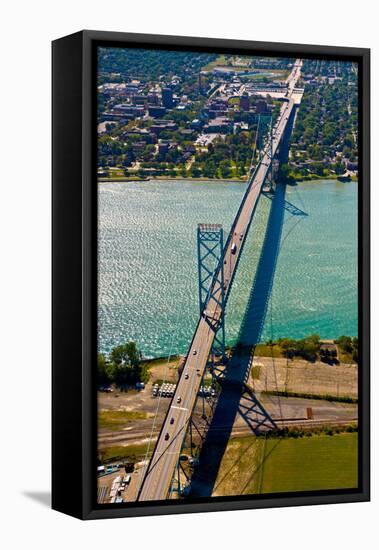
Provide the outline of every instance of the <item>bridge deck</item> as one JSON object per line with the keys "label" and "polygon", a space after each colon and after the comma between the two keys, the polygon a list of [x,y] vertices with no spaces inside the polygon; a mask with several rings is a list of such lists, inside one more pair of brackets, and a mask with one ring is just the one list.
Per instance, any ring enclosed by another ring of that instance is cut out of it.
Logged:
{"label": "bridge deck", "polygon": [[[220,318],[221,310],[214,299],[207,306],[197,325],[184,367],[165,419],[151,459],[145,473],[139,494],[138,500],[161,500],[167,497],[172,479],[201,383],[215,335],[214,326]],[[260,162],[249,180],[249,184],[225,245],[224,254],[224,279],[227,294],[230,289],[242,249],[271,163],[270,153],[267,147]],[[292,95],[301,70],[301,61],[297,60],[288,81],[288,101],[283,104],[277,121],[273,129],[272,157],[276,153],[295,104]],[[234,242],[237,246],[237,250],[233,255],[230,248]]]}

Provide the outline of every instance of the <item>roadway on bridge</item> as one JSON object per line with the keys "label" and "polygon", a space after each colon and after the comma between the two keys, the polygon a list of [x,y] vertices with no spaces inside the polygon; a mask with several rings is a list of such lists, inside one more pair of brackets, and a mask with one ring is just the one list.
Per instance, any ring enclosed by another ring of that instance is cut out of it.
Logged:
{"label": "roadway on bridge", "polygon": [[[210,300],[205,311],[198,322],[183,370],[166,416],[151,459],[143,475],[143,479],[138,497],[138,501],[162,500],[167,498],[192,413],[215,336],[214,326],[220,317],[221,311],[216,299]],[[270,168],[271,156],[267,145],[260,162],[249,180],[249,184],[227,241],[224,253],[224,279],[226,293],[230,290],[239,257],[267,175]],[[299,78],[302,64],[301,60],[296,60],[292,71],[287,80],[288,88],[287,100],[282,105],[278,119],[273,129],[272,152],[274,158],[296,101],[292,97]],[[235,254],[231,253],[233,242],[237,247]]]}

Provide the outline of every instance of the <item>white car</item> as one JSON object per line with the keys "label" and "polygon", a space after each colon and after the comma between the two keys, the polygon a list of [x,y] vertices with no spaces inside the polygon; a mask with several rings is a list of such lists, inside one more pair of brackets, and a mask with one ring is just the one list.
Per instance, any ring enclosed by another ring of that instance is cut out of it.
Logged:
{"label": "white car", "polygon": [[177,398],[177,402],[178,404],[181,403],[182,399],[180,396]]}

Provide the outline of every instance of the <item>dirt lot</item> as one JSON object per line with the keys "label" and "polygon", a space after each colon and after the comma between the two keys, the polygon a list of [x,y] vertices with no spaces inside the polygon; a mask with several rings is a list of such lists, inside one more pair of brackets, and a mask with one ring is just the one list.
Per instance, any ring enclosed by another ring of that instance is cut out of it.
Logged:
{"label": "dirt lot", "polygon": [[287,360],[283,358],[255,357],[250,376],[250,383],[257,392],[264,391],[280,391],[295,392],[318,395],[331,395],[339,397],[348,397],[357,398],[358,390],[358,368],[356,364],[348,364],[330,365],[319,362],[312,363],[301,360]]}
{"label": "dirt lot", "polygon": [[171,361],[157,360],[151,362],[149,382],[142,391],[132,390],[125,392],[115,390],[109,393],[98,392],[99,429],[98,434],[98,446],[100,450],[110,447],[147,444],[150,439],[154,442],[160,430],[161,425],[170,403],[170,398],[153,398],[152,393],[152,387],[155,382],[164,380],[176,384],[178,377],[178,366],[181,359],[177,358]]}
{"label": "dirt lot", "polygon": [[148,384],[144,390],[137,392],[133,391],[127,392],[98,393],[98,397],[99,411],[125,411],[125,413],[138,411],[145,413],[145,417],[130,420],[126,413],[124,424],[120,423],[116,429],[109,429],[109,427],[99,428],[98,439],[99,448],[123,444],[132,444],[137,442],[141,442],[149,436],[152,431],[155,436],[159,433],[160,426],[166,413],[170,400],[166,398],[153,398],[152,393],[151,384]]}

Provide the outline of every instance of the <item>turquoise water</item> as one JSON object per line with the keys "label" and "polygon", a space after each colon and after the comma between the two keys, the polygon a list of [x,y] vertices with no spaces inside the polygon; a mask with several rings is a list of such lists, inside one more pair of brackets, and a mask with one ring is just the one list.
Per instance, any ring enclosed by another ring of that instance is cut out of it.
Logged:
{"label": "turquoise water", "polygon": [[[146,357],[186,352],[198,317],[196,227],[199,222],[222,223],[225,231],[229,229],[246,187],[243,183],[222,182],[161,181],[151,182],[106,183],[99,186],[99,350],[108,352],[112,346],[128,340],[135,340]],[[278,198],[274,204],[269,198],[262,196],[246,243],[227,308],[226,320],[228,344],[237,342],[248,302],[251,308],[243,324],[242,340],[278,338],[285,336],[299,338],[311,333],[318,333],[323,338],[335,338],[342,334],[357,335],[357,184],[332,181],[317,181],[286,188],[285,201]],[[308,215],[299,216],[293,205]],[[265,237],[267,225],[270,233]]]}

